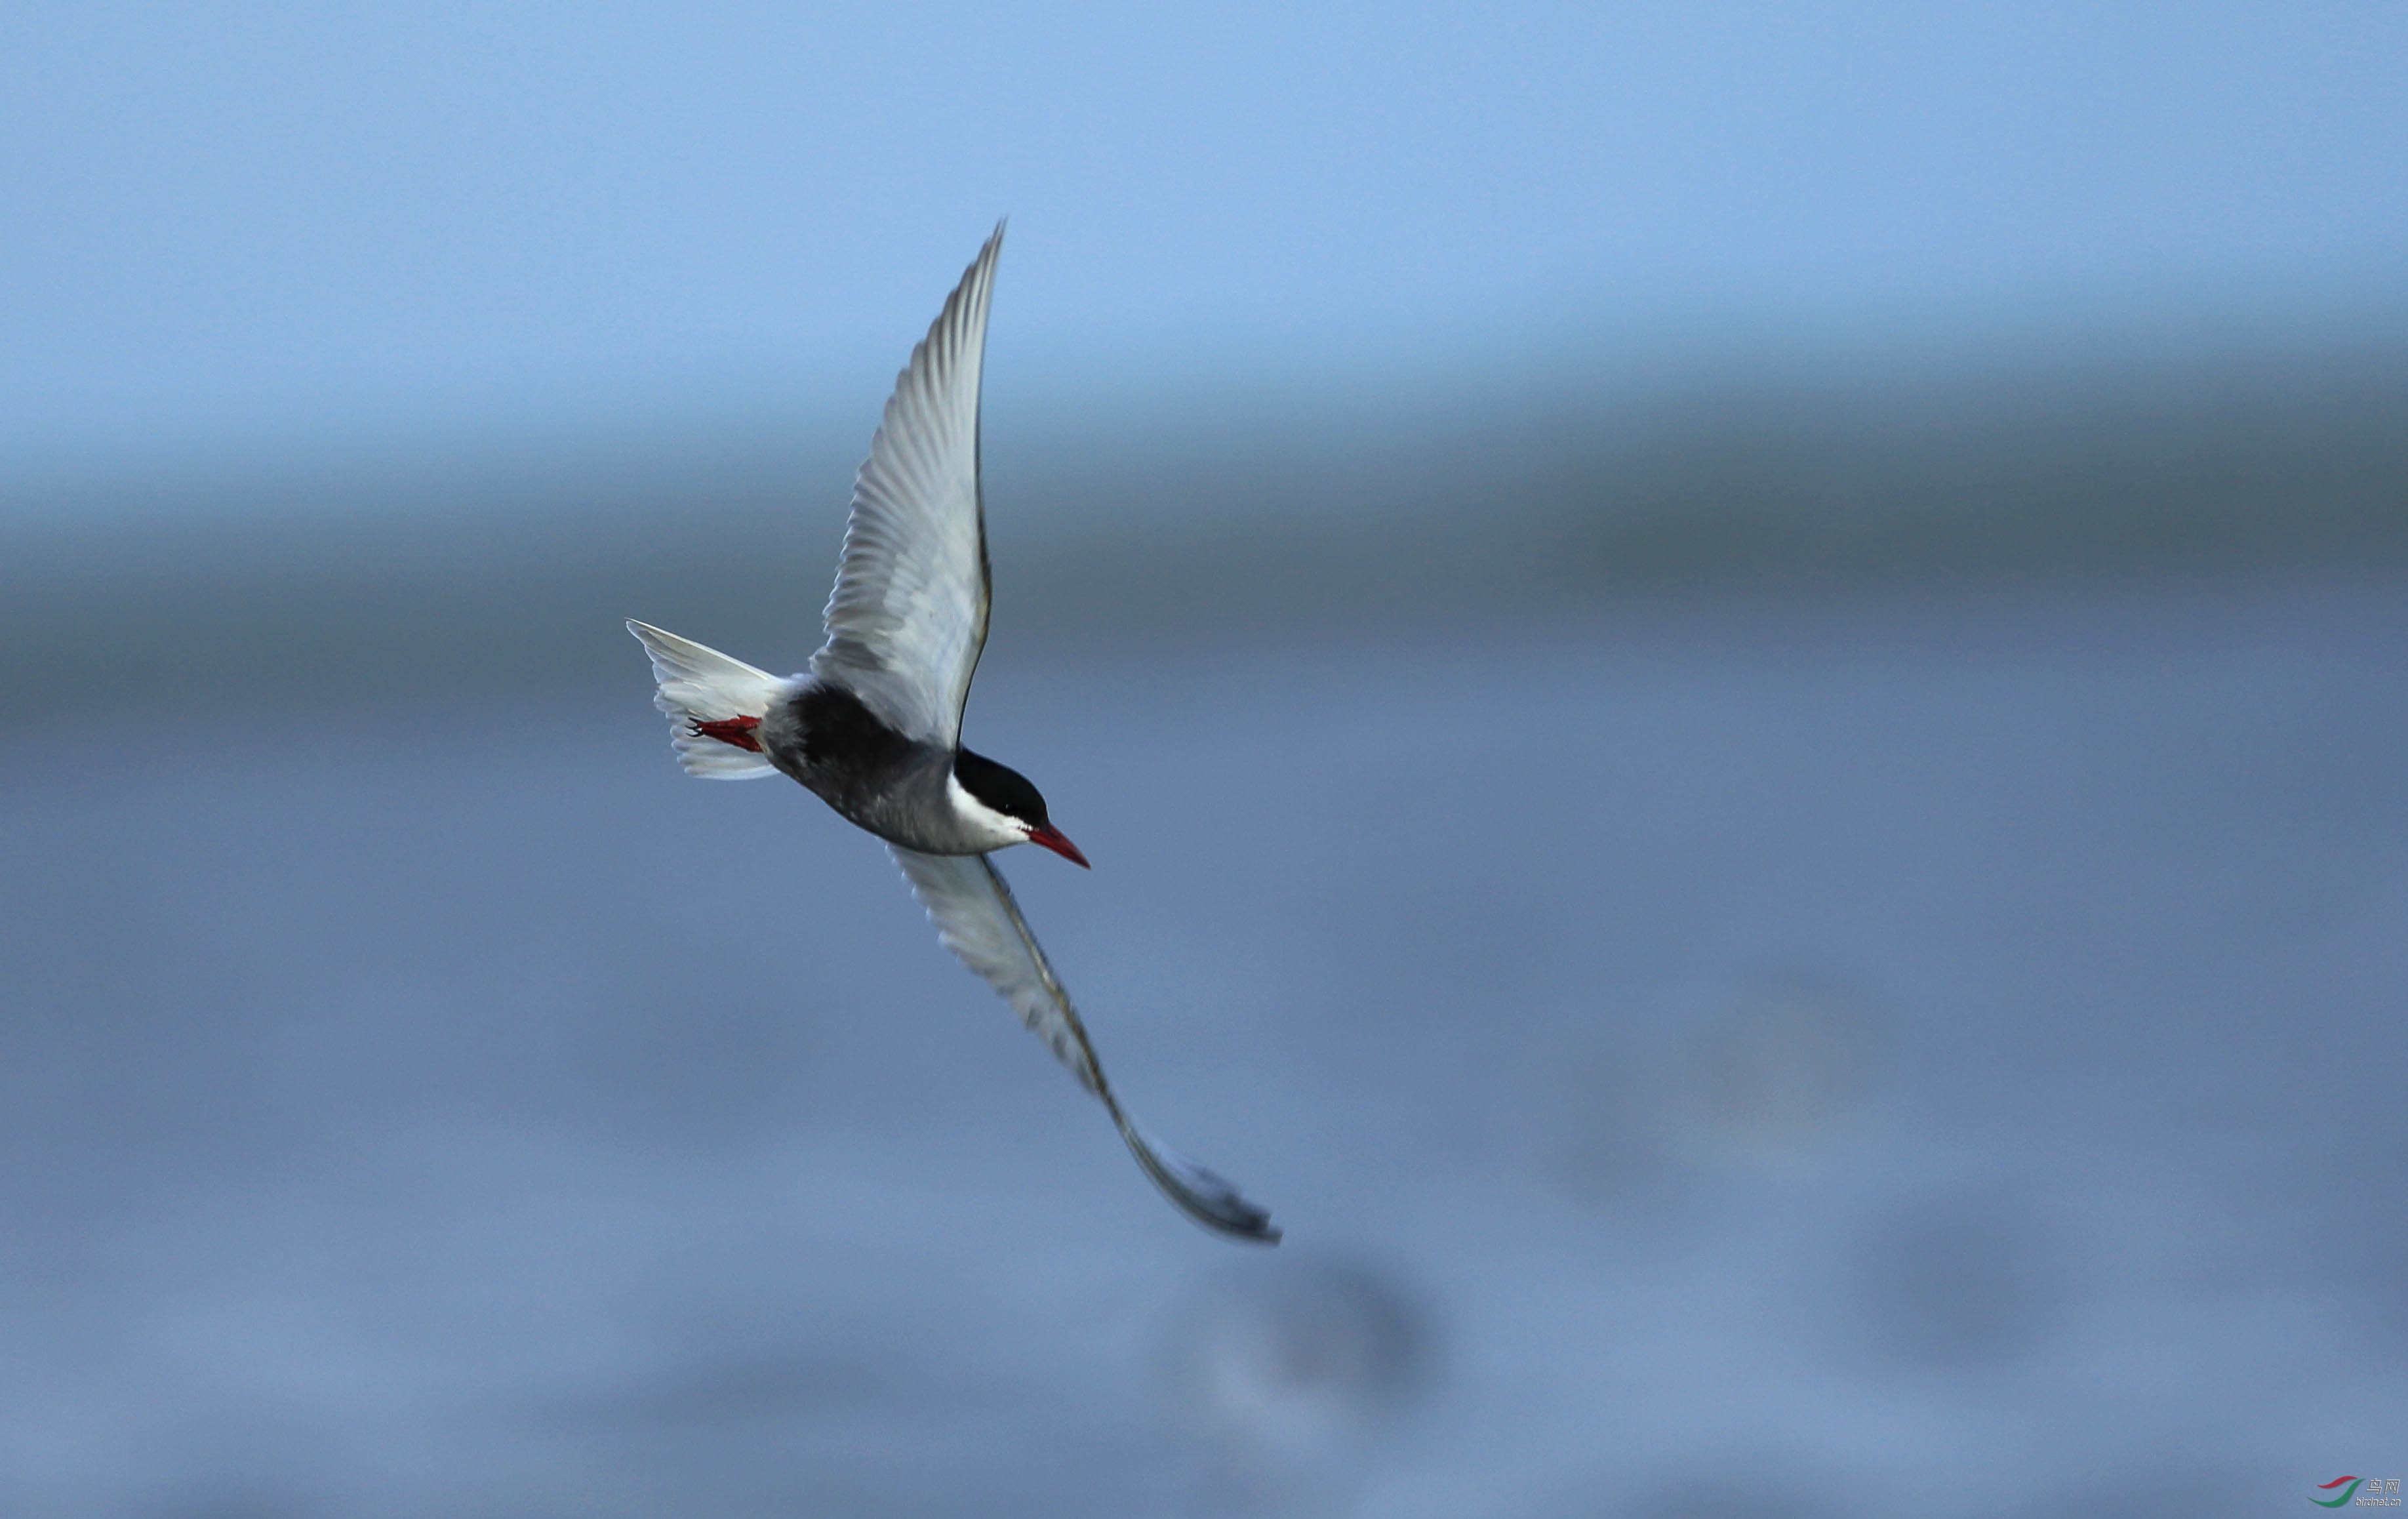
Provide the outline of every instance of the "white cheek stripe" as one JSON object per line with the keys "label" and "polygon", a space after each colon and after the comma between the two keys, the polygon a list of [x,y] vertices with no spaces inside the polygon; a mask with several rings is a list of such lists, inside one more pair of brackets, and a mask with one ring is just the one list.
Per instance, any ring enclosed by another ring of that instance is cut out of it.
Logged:
{"label": "white cheek stripe", "polygon": [[993,839],[988,848],[997,849],[1026,841],[1029,830],[1016,821],[988,807],[962,787],[957,778],[949,773],[947,777],[948,795],[955,811],[970,827]]}

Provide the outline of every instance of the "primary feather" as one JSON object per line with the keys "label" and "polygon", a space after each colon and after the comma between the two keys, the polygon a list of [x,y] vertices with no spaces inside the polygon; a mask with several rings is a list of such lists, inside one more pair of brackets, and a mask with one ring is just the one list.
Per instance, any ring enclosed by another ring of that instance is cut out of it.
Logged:
{"label": "primary feather", "polygon": [[1273,1244],[1281,1238],[1265,1210],[1246,1199],[1230,1182],[1155,1142],[1128,1118],[1108,1083],[1079,1014],[1021,913],[1005,881],[987,855],[931,855],[890,844],[890,850],[938,928],[940,941],[1001,996],[1083,1086],[1102,1101],[1140,1166],[1169,1199],[1201,1225],[1239,1239]]}
{"label": "primary feather", "polygon": [[839,571],[824,616],[827,638],[812,659],[813,674],[846,685],[904,736],[950,748],[958,744],[962,710],[987,632],[990,589],[979,479],[979,412],[982,356],[995,267],[1004,233],[998,224],[902,371],[854,487]]}

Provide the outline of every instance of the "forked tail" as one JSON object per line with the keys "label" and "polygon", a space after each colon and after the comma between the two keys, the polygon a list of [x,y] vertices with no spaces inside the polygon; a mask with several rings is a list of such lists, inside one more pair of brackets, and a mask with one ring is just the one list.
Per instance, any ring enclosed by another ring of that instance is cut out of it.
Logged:
{"label": "forked tail", "polygon": [[751,779],[777,773],[752,737],[754,728],[781,693],[784,682],[753,666],[641,622],[628,620],[627,628],[646,648],[658,685],[654,705],[672,721],[674,750],[687,773],[706,779]]}

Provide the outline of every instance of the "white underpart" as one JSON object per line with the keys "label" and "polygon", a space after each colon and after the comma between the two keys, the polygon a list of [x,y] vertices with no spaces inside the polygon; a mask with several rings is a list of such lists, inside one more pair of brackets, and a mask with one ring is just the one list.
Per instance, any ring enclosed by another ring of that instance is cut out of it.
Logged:
{"label": "white underpart", "polygon": [[699,778],[731,780],[758,778],[777,773],[764,755],[695,733],[695,724],[766,715],[786,683],[756,667],[652,625],[630,619],[626,626],[645,646],[658,683],[654,705],[671,720],[674,749],[685,771]]}

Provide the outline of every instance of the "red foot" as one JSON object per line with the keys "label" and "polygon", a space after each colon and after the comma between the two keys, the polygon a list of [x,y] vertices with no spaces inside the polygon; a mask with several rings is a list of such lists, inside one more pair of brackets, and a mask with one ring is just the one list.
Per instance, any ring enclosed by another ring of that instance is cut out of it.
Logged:
{"label": "red foot", "polygon": [[754,735],[760,720],[752,716],[739,716],[729,720],[712,721],[696,720],[693,724],[693,732],[752,752],[761,752],[761,746]]}

